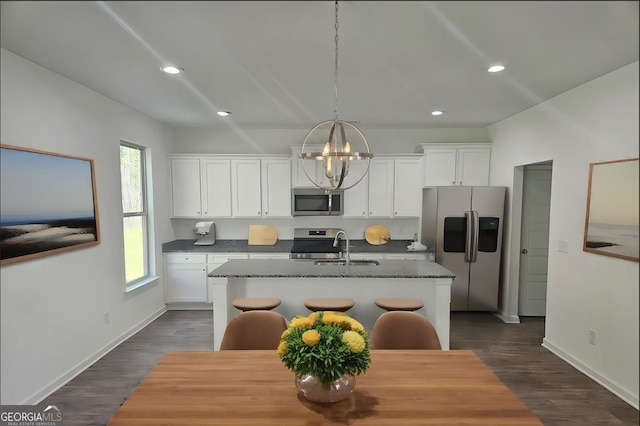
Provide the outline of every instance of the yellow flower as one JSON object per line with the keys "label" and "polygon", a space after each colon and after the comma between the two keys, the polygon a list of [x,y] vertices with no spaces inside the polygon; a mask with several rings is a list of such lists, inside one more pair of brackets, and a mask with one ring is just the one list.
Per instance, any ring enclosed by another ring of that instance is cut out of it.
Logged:
{"label": "yellow flower", "polygon": [[324,324],[331,325],[336,325],[340,327],[344,330],[350,330],[351,328],[350,317],[343,313],[327,311],[323,315],[322,319]]}
{"label": "yellow flower", "polygon": [[349,316],[350,329],[356,331],[363,331],[365,330],[363,325],[361,323],[354,319],[350,317]]}
{"label": "yellow flower", "polygon": [[365,346],[365,342],[363,337],[359,333],[355,331],[345,331],[342,335],[342,340],[349,348],[352,353],[360,353],[364,350]]}
{"label": "yellow flower", "polygon": [[287,350],[287,344],[285,341],[281,341],[278,346],[277,351],[279,356],[282,357],[286,354]]}
{"label": "yellow flower", "polygon": [[291,328],[287,328],[281,335],[281,339],[284,339],[287,334],[291,331]]}
{"label": "yellow flower", "polygon": [[302,334],[302,339],[305,344],[309,346],[313,346],[319,343],[321,337],[318,331],[314,330],[308,330]]}
{"label": "yellow flower", "polygon": [[296,316],[291,320],[290,325],[291,328],[302,328],[313,325],[314,321],[308,318],[309,317],[300,316]]}

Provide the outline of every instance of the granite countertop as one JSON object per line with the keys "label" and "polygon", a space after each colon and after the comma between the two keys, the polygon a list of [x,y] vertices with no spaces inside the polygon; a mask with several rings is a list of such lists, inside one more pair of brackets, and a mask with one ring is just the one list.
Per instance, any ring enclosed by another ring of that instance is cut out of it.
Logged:
{"label": "granite countertop", "polygon": [[251,260],[230,260],[207,275],[211,277],[270,278],[452,278],[456,275],[437,263],[412,260],[380,260],[378,265],[353,265],[349,266],[343,265],[315,265],[313,260],[300,260],[280,259],[264,260],[255,259]]}
{"label": "granite countertop", "polygon": [[[176,240],[162,244],[162,250],[164,253],[173,252],[198,252],[205,253],[228,252],[269,253],[289,253],[293,244],[293,240],[279,240],[273,245],[249,245],[247,240],[216,240],[215,245],[203,246],[194,245],[195,239],[187,239],[183,240]],[[374,245],[370,244],[365,240],[350,240],[350,253],[400,253],[411,252],[406,248],[411,242],[411,240],[391,240],[382,245]]]}

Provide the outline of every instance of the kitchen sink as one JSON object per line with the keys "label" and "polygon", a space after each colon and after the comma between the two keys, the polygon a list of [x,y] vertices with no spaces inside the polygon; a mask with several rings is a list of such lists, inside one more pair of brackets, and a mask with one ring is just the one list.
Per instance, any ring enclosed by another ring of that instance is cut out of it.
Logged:
{"label": "kitchen sink", "polygon": [[[347,263],[345,259],[329,259],[325,260],[318,260],[313,263],[316,265],[328,266],[330,265],[337,266],[346,265]],[[358,266],[363,265],[361,266],[374,265],[381,265],[377,260],[368,260],[358,259],[356,260],[351,260],[350,263],[351,266]]]}

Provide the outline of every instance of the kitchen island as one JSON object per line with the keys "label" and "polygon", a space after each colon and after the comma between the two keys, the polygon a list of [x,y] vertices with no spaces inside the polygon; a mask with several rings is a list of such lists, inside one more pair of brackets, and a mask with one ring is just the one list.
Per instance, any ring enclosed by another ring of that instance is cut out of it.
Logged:
{"label": "kitchen island", "polygon": [[281,305],[274,309],[289,320],[297,315],[306,315],[311,312],[304,306],[305,299],[337,297],[354,299],[356,305],[346,313],[360,321],[370,333],[376,318],[385,311],[373,304],[376,298],[402,297],[420,299],[425,306],[416,312],[428,318],[435,327],[444,350],[449,350],[450,305],[451,285],[455,275],[437,263],[413,260],[380,260],[378,265],[317,265],[311,260],[297,260],[275,259],[265,260],[253,259],[249,260],[230,260],[209,274],[210,292],[213,302],[214,349],[218,350],[228,322],[241,312],[231,305],[232,299],[244,297],[274,297],[282,300]]}

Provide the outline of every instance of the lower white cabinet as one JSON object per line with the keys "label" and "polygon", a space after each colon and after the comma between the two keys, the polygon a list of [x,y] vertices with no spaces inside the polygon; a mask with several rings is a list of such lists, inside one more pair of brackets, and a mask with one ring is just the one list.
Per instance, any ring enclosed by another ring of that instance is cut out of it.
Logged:
{"label": "lower white cabinet", "polygon": [[166,303],[193,302],[207,302],[207,275],[206,254],[194,253],[171,253],[166,255]]}

